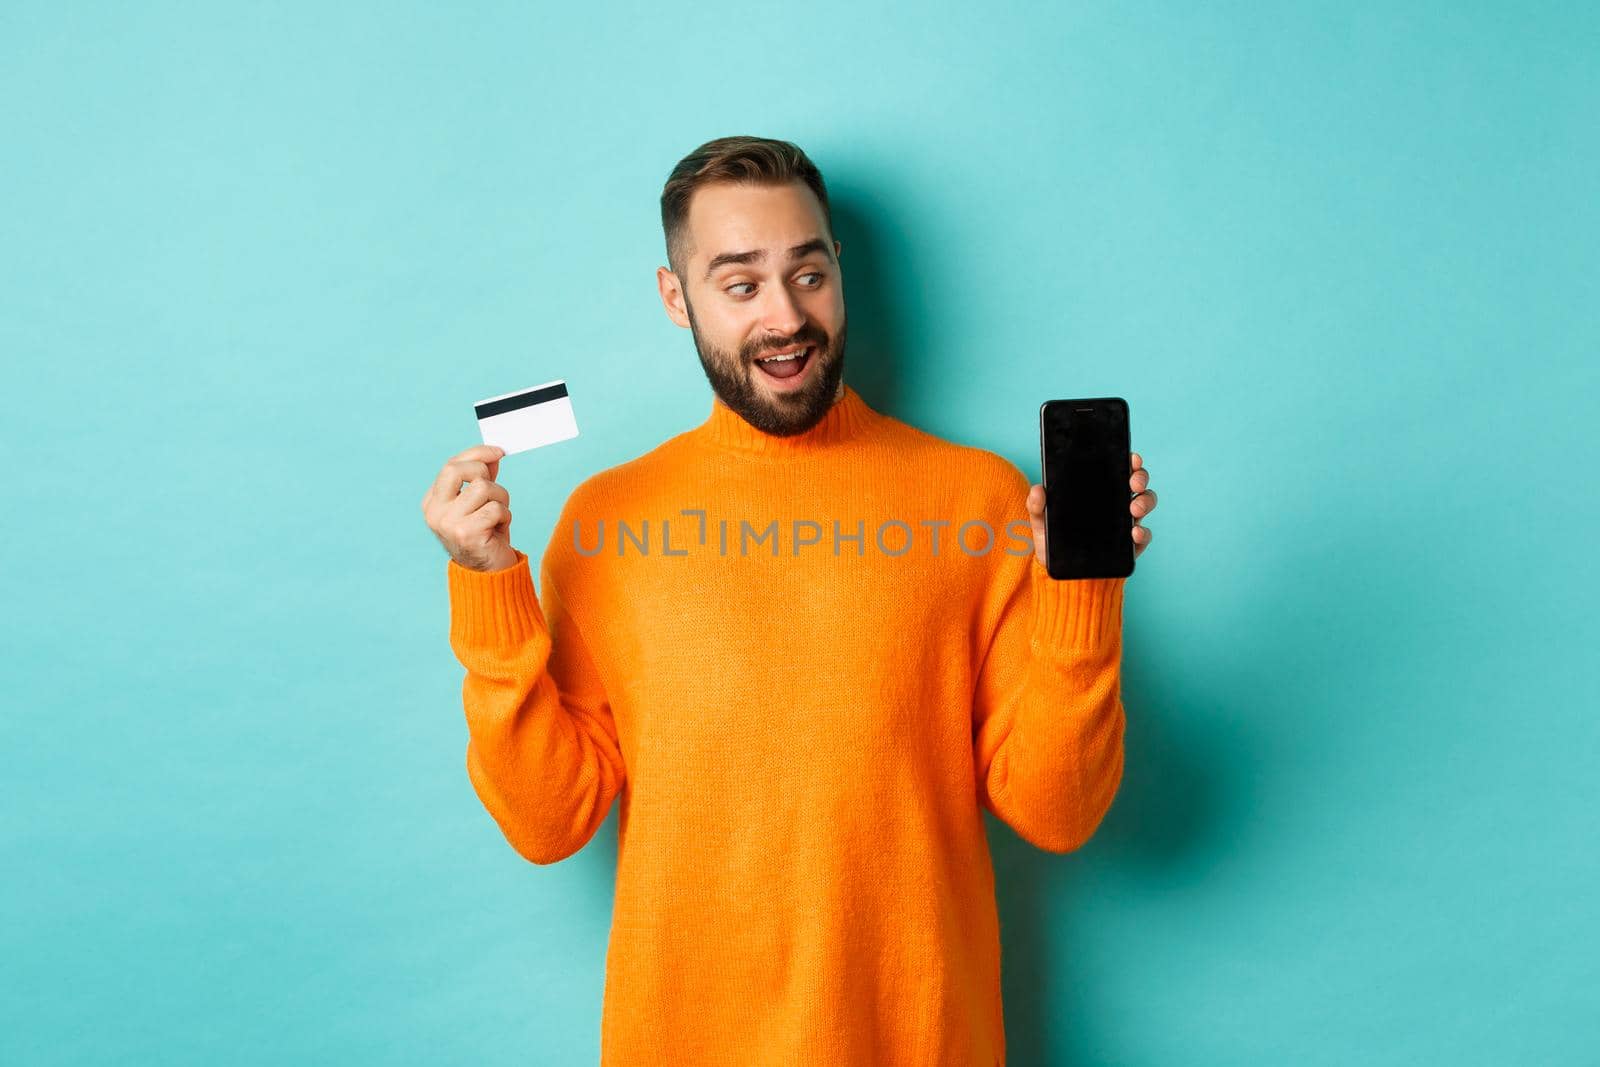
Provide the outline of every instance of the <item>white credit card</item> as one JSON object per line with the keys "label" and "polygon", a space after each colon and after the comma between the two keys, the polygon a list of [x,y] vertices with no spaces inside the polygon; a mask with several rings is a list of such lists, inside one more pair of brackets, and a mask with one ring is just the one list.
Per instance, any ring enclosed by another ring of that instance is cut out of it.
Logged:
{"label": "white credit card", "polygon": [[474,404],[483,443],[501,447],[508,455],[576,437],[578,430],[565,380],[558,380],[522,390],[485,399]]}

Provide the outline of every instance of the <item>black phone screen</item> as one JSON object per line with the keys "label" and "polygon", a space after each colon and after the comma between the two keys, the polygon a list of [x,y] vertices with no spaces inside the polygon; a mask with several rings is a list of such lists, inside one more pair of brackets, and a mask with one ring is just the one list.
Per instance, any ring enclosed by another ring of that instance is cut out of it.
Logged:
{"label": "black phone screen", "polygon": [[1057,579],[1127,577],[1134,571],[1130,480],[1131,468],[1128,405],[1121,397],[1046,401],[1041,407],[1041,450],[1043,483],[1046,491],[1047,573]]}

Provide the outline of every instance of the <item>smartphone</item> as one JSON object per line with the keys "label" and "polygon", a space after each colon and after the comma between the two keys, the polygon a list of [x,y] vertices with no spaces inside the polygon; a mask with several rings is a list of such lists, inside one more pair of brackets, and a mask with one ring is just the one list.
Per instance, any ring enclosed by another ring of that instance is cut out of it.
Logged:
{"label": "smartphone", "polygon": [[1040,428],[1042,477],[1045,490],[1046,570],[1053,579],[1126,578],[1134,571],[1133,517],[1130,508],[1131,453],[1128,404],[1120,397],[1049,400],[1040,405]]}

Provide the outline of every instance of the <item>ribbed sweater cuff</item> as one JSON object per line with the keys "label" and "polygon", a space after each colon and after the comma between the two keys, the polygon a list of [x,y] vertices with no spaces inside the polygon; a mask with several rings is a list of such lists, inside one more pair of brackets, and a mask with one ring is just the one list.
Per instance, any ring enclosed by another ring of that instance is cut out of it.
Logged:
{"label": "ribbed sweater cuff", "polygon": [[1091,650],[1104,648],[1120,640],[1125,578],[1063,579],[1052,579],[1044,566],[1035,557],[1030,564],[1034,609],[1034,641],[1044,648],[1068,650]]}
{"label": "ribbed sweater cuff", "polygon": [[453,639],[477,648],[520,644],[533,634],[548,629],[532,581],[529,557],[524,552],[513,549],[518,558],[516,564],[498,571],[484,572],[463,567],[450,558],[447,563]]}

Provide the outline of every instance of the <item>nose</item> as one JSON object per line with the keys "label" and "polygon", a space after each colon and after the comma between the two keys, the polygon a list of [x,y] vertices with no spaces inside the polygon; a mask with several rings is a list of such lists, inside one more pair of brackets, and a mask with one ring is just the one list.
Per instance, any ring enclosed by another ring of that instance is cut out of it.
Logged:
{"label": "nose", "polygon": [[762,324],[771,337],[790,338],[804,326],[807,318],[794,296],[785,287],[768,287],[763,312]]}

